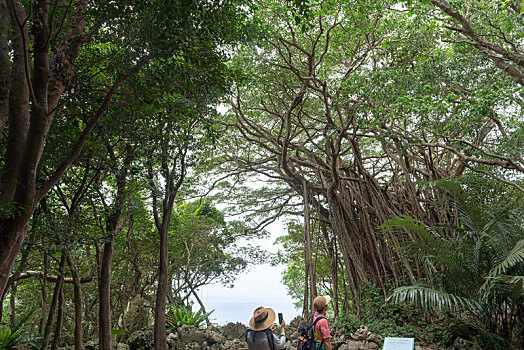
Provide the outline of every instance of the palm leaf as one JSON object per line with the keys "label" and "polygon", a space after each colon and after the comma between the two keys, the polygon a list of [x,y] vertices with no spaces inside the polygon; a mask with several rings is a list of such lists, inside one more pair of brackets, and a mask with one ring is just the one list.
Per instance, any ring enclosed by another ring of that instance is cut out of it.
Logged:
{"label": "palm leaf", "polygon": [[513,248],[508,254],[505,259],[493,268],[489,273],[489,277],[494,277],[503,274],[511,268],[515,266],[516,264],[524,262],[524,238],[523,240],[518,241]]}
{"label": "palm leaf", "polygon": [[397,303],[411,303],[421,307],[427,310],[439,311],[440,312],[447,310],[458,311],[469,311],[474,312],[480,309],[481,305],[476,301],[439,290],[421,285],[413,285],[396,288],[387,300]]}

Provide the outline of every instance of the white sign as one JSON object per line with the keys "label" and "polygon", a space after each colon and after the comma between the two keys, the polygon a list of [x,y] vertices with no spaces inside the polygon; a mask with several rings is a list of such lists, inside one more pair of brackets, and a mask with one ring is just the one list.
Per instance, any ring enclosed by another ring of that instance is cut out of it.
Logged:
{"label": "white sign", "polygon": [[414,338],[398,338],[386,337],[384,341],[383,350],[413,350],[414,348]]}

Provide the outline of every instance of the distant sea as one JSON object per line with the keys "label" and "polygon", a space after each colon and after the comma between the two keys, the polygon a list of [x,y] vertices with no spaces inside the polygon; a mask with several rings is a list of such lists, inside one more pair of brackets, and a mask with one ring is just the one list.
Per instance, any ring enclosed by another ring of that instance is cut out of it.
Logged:
{"label": "distant sea", "polygon": [[[252,302],[215,302],[213,303],[208,303],[205,307],[209,310],[215,310],[210,317],[212,322],[221,325],[231,322],[239,322],[247,325],[250,319],[253,315],[253,312],[256,307],[261,306],[270,307],[274,309],[275,313],[282,312],[287,323],[291,322],[299,313],[294,307],[293,305],[283,304],[279,304],[267,302],[262,305],[256,304]],[[278,324],[278,317],[276,321]]]}
{"label": "distant sea", "polygon": [[288,323],[292,321],[300,312],[295,308],[293,299],[287,294],[287,290],[281,281],[281,276],[284,266],[272,266],[268,264],[264,264],[253,267],[249,270],[242,273],[238,276],[234,288],[227,288],[221,285],[214,285],[206,286],[199,290],[199,297],[203,302],[208,312],[214,310],[210,317],[213,323],[221,325],[231,322],[240,322],[244,324],[248,323],[253,314],[254,309],[260,306],[269,307],[273,309],[276,313],[281,312]]}

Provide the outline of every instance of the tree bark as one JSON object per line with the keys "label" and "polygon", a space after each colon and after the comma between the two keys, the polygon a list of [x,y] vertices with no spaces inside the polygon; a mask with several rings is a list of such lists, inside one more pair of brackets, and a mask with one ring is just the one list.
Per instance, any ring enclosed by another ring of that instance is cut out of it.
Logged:
{"label": "tree bark", "polygon": [[11,64],[9,56],[8,36],[9,28],[9,10],[5,0],[0,0],[0,139],[2,139],[5,124],[8,118],[9,102],[9,90],[11,71]]}
{"label": "tree bark", "polygon": [[165,306],[166,302],[168,284],[167,286],[168,278],[168,231],[171,214],[170,213],[166,213],[168,217],[164,217],[162,228],[160,232],[160,254],[158,284],[155,305],[155,311],[154,336],[155,350],[163,350],[167,349],[166,330]]}
{"label": "tree bark", "polygon": [[62,282],[62,288],[60,289],[58,306],[56,323],[55,326],[55,331],[53,341],[51,346],[51,350],[56,350],[58,347],[60,341],[62,326],[63,328],[64,312],[64,292],[63,288],[64,284]]}
{"label": "tree bark", "polygon": [[317,295],[313,265],[312,258],[312,248],[311,227],[310,210],[309,195],[305,178],[303,181],[303,195],[304,217],[304,236],[305,262],[305,266],[307,273],[306,275],[309,275],[309,279],[310,289],[307,297],[309,297],[309,304],[312,309],[307,311],[314,312],[313,305],[313,300]]}
{"label": "tree bark", "polygon": [[126,182],[129,169],[134,157],[134,147],[126,147],[126,153],[122,166],[118,168],[118,159],[115,157],[114,152],[110,145],[107,145],[109,153],[111,157],[114,169],[118,169],[116,176],[116,183],[117,191],[114,203],[106,222],[106,233],[109,234],[109,240],[103,245],[102,258],[99,275],[99,350],[111,350],[111,310],[110,289],[112,262],[113,255],[115,234],[120,231],[119,222],[123,211],[126,198]]}
{"label": "tree bark", "polygon": [[16,282],[11,285],[10,302],[10,312],[9,319],[10,329],[14,328],[15,324],[16,308],[16,298],[17,284]]}
{"label": "tree bark", "polygon": [[50,338],[52,325],[54,317],[59,301],[59,297],[63,284],[63,280],[65,268],[66,260],[67,253],[63,253],[60,261],[59,270],[59,278],[56,283],[50,308],[48,315],[47,321],[45,327],[41,347],[42,350],[47,350]]}
{"label": "tree bark", "polygon": [[82,298],[82,294],[81,283],[78,271],[78,266],[69,255],[67,260],[71,273],[73,277],[74,297],[75,319],[74,339],[75,345],[75,350],[83,350],[82,341],[83,343],[82,334],[82,325],[83,315]]}
{"label": "tree bark", "polygon": [[111,309],[110,292],[111,270],[114,242],[114,234],[111,233],[108,241],[103,245],[102,257],[99,280],[99,350],[111,350],[111,315],[110,311]]}

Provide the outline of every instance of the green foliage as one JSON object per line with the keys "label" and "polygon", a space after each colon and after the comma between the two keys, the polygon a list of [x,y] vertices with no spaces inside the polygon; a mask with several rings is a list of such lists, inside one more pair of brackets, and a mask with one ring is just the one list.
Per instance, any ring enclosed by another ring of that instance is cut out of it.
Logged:
{"label": "green foliage", "polygon": [[414,285],[396,288],[388,300],[399,303],[412,303],[431,311],[442,312],[451,311],[459,315],[473,327],[484,333],[494,335],[499,333],[500,337],[486,337],[478,341],[497,345],[500,341],[507,346],[507,342],[521,342],[524,338],[523,326],[524,322],[524,242],[522,238],[524,234],[524,209],[518,208],[495,212],[483,211],[480,205],[470,199],[460,186],[454,183],[441,181],[436,184],[449,194],[452,206],[450,210],[458,218],[458,225],[448,226],[437,225],[429,227],[408,216],[387,221],[382,227],[401,235],[408,235],[412,242],[407,249],[425,264],[431,278]]}
{"label": "green foliage", "polygon": [[16,348],[22,345],[28,344],[36,346],[35,341],[37,337],[29,335],[23,333],[22,327],[36,310],[36,307],[28,313],[11,329],[6,326],[0,326],[0,350],[7,350]]}
{"label": "green foliage", "polygon": [[166,316],[166,328],[169,330],[173,330],[178,328],[184,325],[192,326],[202,328],[207,318],[212,314],[214,310],[210,312],[206,313],[201,309],[196,312],[192,312],[192,310],[185,307],[176,307],[170,304],[170,309]]}
{"label": "green foliage", "polygon": [[370,284],[363,284],[361,287],[362,298],[361,303],[361,311],[360,318],[351,313],[341,314],[335,324],[349,334],[354,332],[363,324],[369,327],[370,331],[383,336],[402,337],[415,337],[419,340],[428,343],[433,342],[433,336],[430,330],[430,326],[426,321],[423,313],[420,308],[414,307],[411,305],[395,304],[386,302],[382,290],[377,286]]}

